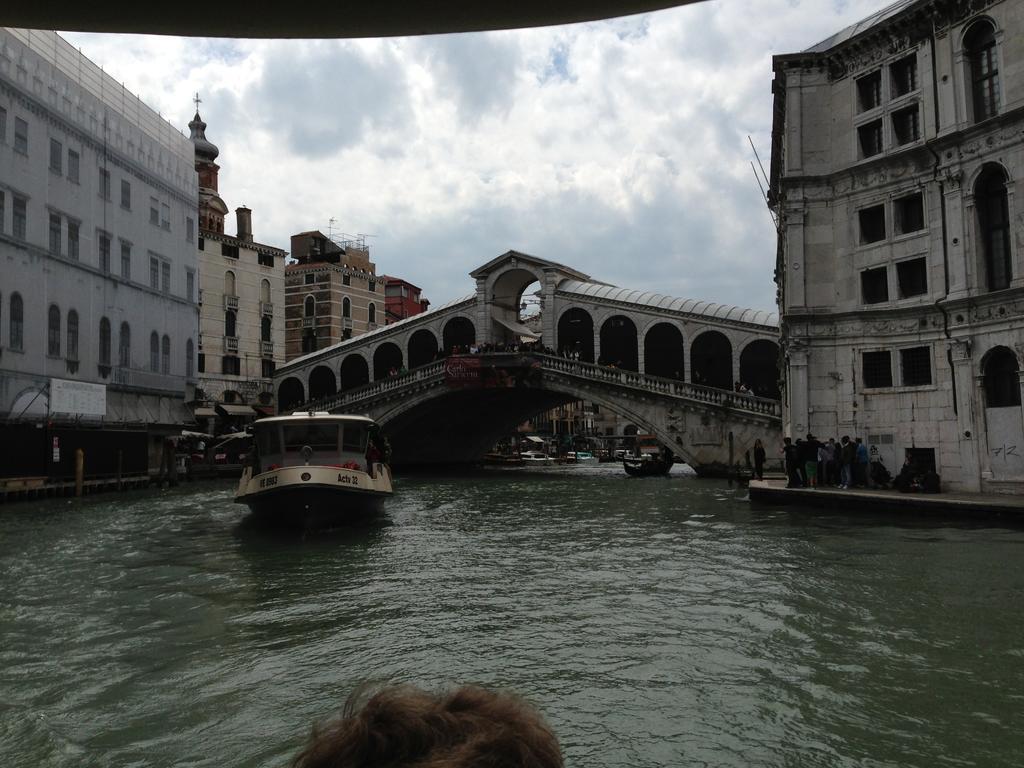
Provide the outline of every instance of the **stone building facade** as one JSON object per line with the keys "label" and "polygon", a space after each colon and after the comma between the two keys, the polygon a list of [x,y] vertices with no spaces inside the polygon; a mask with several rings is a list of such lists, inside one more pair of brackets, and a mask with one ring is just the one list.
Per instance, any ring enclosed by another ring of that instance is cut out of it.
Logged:
{"label": "stone building facade", "polygon": [[774,118],[770,201],[780,221],[777,266],[785,372],[785,430],[792,435],[862,436],[895,474],[908,456],[921,467],[933,464],[947,490],[1019,493],[1024,487],[1024,429],[1022,425],[1020,363],[1024,356],[1024,206],[1015,183],[1024,176],[1024,4],[1010,0],[904,0],[803,52],[774,57]]}
{"label": "stone building facade", "polygon": [[243,206],[236,209],[236,236],[224,234],[224,215],[228,208],[219,195],[217,158],[220,151],[205,136],[206,124],[197,112],[189,126],[199,184],[199,222],[198,257],[200,268],[200,341],[198,365],[200,390],[197,397],[196,418],[207,431],[221,431],[228,425],[234,427],[261,414],[274,414],[272,378],[277,366],[283,363],[285,346],[284,289],[286,251],[254,241],[251,210]]}
{"label": "stone building facade", "polygon": [[[196,227],[197,182],[189,140],[54,32],[0,28],[0,418],[65,420],[114,427],[132,425],[170,433],[192,419],[185,403],[192,399],[198,350]],[[77,397],[56,399],[57,392],[78,391]]]}
{"label": "stone building facade", "polygon": [[386,325],[384,277],[376,275],[376,265],[370,261],[368,248],[362,239],[332,239],[317,230],[294,235],[291,239],[292,256],[298,261],[287,266],[285,280],[285,340],[287,360],[316,351]]}

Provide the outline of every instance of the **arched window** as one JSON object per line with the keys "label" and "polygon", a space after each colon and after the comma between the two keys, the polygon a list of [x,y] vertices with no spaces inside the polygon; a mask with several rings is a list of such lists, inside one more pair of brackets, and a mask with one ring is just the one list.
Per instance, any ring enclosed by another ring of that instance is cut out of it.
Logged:
{"label": "arched window", "polygon": [[165,334],[162,338],[161,349],[161,372],[164,374],[169,374],[171,347],[169,336]]}
{"label": "arched window", "polygon": [[1005,172],[999,166],[991,165],[982,172],[975,185],[975,202],[979,232],[979,244],[985,267],[986,288],[989,292],[1009,288],[1011,277],[1010,222]]}
{"label": "arched window", "polygon": [[186,377],[190,378],[194,376],[194,346],[193,341],[190,337],[186,343]]}
{"label": "arched window", "polygon": [[271,288],[269,280],[263,279],[261,282],[261,301],[265,303],[271,303]]}
{"label": "arched window", "polygon": [[234,271],[229,270],[225,272],[224,289],[224,294],[228,296],[236,296],[236,281]]}
{"label": "arched window", "polygon": [[59,308],[55,305],[50,305],[48,313],[47,355],[55,357],[60,357],[61,335],[61,314]]}
{"label": "arched window", "polygon": [[265,342],[271,341],[271,318],[264,316],[261,320],[261,340]]}
{"label": "arched window", "polygon": [[66,356],[69,361],[78,361],[79,316],[76,310],[72,309],[68,311],[67,320],[67,350]]}
{"label": "arched window", "polygon": [[351,303],[348,297],[344,297],[342,304],[342,314],[343,318],[351,318]]}
{"label": "arched window", "polygon": [[374,303],[370,303],[368,307],[368,323],[376,323],[376,308]]}
{"label": "arched window", "polygon": [[231,310],[227,310],[225,313],[225,336],[232,337],[236,337],[236,316],[235,312]]}
{"label": "arched window", "polygon": [[118,358],[120,367],[127,368],[131,367],[131,336],[130,327],[127,322],[122,322],[120,326],[119,335],[119,351]]}
{"label": "arched window", "polygon": [[310,295],[305,298],[304,305],[304,317],[313,317],[315,314],[315,301],[314,297]]}
{"label": "arched window", "polygon": [[10,297],[9,318],[9,347],[14,350],[23,350],[23,345],[24,326],[23,323],[23,301],[19,293],[14,292]]}
{"label": "arched window", "polygon": [[111,360],[111,329],[109,320],[105,317],[100,320],[99,331],[99,365],[106,366],[110,366]]}
{"label": "arched window", "polygon": [[985,355],[982,366],[984,378],[985,402],[986,407],[991,408],[1021,406],[1021,398],[1018,362],[1013,352],[1007,347],[996,347]]}
{"label": "arched window", "polygon": [[969,71],[974,123],[997,115],[1000,107],[999,78],[995,32],[992,24],[987,20],[979,20],[970,27],[964,37],[964,49]]}
{"label": "arched window", "polygon": [[153,372],[159,372],[160,343],[158,334],[154,331],[151,333],[150,344],[150,370]]}

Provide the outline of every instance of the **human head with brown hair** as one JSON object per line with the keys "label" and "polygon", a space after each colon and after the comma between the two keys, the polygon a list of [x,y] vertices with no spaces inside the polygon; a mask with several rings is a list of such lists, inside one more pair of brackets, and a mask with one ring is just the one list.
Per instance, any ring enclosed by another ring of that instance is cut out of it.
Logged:
{"label": "human head with brown hair", "polygon": [[349,699],[340,718],[321,728],[314,727],[310,740],[293,762],[293,768],[562,768],[563,762],[557,738],[534,707],[516,696],[469,685],[442,694],[432,694],[412,686],[395,686],[381,689],[364,701],[363,691],[356,691]]}

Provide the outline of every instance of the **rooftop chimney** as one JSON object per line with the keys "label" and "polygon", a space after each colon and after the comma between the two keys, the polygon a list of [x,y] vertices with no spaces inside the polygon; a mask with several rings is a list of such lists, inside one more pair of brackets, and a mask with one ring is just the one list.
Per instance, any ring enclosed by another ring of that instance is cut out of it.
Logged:
{"label": "rooftop chimney", "polygon": [[253,239],[251,219],[251,210],[243,206],[236,209],[237,225],[237,238],[242,241],[252,243]]}

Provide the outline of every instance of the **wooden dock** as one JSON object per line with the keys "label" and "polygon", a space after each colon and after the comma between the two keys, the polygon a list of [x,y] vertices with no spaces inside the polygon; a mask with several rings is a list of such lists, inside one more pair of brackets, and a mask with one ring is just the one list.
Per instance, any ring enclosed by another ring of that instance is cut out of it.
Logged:
{"label": "wooden dock", "polygon": [[[0,503],[54,497],[75,496],[75,481],[50,481],[45,477],[21,477],[17,478],[0,478]],[[110,477],[87,479],[83,481],[83,495],[113,491],[144,488],[157,480],[148,474],[142,475],[127,475],[120,478]]]}

